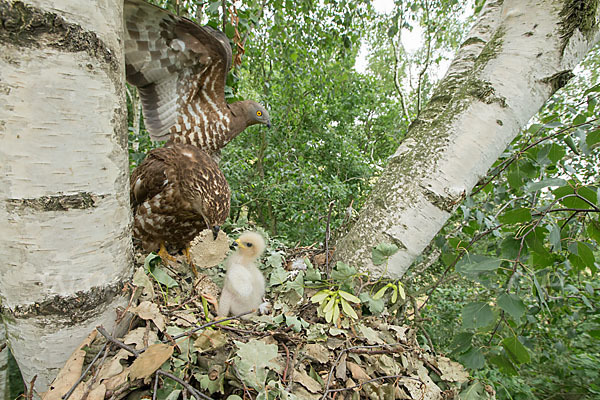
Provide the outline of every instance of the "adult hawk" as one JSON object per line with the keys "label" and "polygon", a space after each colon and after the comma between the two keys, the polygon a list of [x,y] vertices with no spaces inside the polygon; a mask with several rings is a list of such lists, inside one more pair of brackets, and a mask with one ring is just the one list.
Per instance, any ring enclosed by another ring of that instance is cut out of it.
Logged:
{"label": "adult hawk", "polygon": [[187,250],[188,244],[198,233],[207,228],[212,229],[216,239],[220,225],[224,223],[230,212],[230,191],[227,181],[216,163],[207,153],[192,145],[173,144],[150,151],[144,160],[133,172],[131,176],[130,198],[134,216],[134,237],[141,239],[143,248],[147,251],[155,251],[159,249],[161,256],[168,258],[165,245]]}
{"label": "adult hawk", "polygon": [[200,26],[188,19],[174,15],[163,9],[140,0],[125,0],[124,8],[126,77],[128,82],[138,88],[142,104],[145,124],[153,140],[162,140],[195,145],[212,155],[218,151],[248,126],[255,124],[264,124],[270,127],[270,118],[266,109],[255,101],[247,100],[227,104],[224,92],[227,74],[231,66],[232,50],[226,35],[208,26]]}

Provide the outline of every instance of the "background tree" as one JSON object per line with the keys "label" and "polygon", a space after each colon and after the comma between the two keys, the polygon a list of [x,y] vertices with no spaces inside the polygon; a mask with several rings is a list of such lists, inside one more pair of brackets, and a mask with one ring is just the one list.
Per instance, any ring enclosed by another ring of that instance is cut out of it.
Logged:
{"label": "background tree", "polygon": [[0,197],[0,254],[3,261],[0,267],[0,294],[2,302],[2,317],[10,347],[28,383],[36,376],[35,389],[44,392],[58,370],[78,344],[98,325],[113,326],[116,316],[116,308],[127,304],[120,291],[130,274],[131,250],[126,141],[123,135],[126,117],[121,43],[119,37],[122,27],[122,2],[54,2],[51,10],[46,2],[0,1]]}

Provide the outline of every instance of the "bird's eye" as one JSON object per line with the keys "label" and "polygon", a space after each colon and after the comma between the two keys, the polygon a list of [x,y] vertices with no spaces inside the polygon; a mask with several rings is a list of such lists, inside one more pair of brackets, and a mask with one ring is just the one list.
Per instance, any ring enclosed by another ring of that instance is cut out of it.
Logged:
{"label": "bird's eye", "polygon": [[256,115],[260,117],[261,115],[262,117],[262,113],[260,110],[256,112]]}
{"label": "bird's eye", "polygon": [[251,243],[245,243],[247,247],[251,247],[254,245]]}

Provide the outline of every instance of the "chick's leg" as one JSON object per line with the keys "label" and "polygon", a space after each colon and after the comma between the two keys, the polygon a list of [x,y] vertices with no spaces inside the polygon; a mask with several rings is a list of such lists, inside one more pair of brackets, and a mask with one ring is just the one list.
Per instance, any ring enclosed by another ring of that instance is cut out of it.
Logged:
{"label": "chick's leg", "polygon": [[227,289],[223,289],[223,291],[221,295],[218,307],[217,314],[220,317],[227,317],[229,313],[231,305],[232,297],[233,295]]}

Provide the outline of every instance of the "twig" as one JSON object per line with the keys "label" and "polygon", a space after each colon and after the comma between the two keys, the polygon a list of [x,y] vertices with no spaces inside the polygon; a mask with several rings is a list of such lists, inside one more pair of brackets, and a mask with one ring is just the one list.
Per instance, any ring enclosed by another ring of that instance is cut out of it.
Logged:
{"label": "twig", "polygon": [[155,375],[155,380],[153,388],[153,393],[152,400],[156,400],[157,399],[158,381],[159,377],[158,379],[159,374],[157,372]]}
{"label": "twig", "polygon": [[32,379],[30,382],[29,386],[29,390],[27,393],[26,398],[27,400],[31,400],[33,399],[34,385],[37,378],[37,373]]}
{"label": "twig", "polygon": [[355,346],[348,348],[342,350],[338,355],[335,362],[332,365],[328,374],[327,383],[321,400],[325,400],[328,393],[334,391],[329,389],[331,382],[331,376],[332,378],[334,368],[337,366],[341,358],[344,353],[349,352],[356,349],[371,349],[385,347],[392,347],[397,346],[402,344],[400,343],[396,343],[394,344],[368,345],[360,346]]}
{"label": "twig", "polygon": [[362,354],[372,355],[379,354],[390,354],[394,353],[403,352],[404,350],[405,349],[399,346],[396,348],[392,348],[385,350],[380,350],[358,349],[354,349],[348,350],[349,353]]}
{"label": "twig", "polygon": [[281,342],[281,344],[284,348],[286,353],[286,362],[284,370],[282,376],[282,383],[285,383],[288,369],[289,368],[290,356],[289,350],[285,343]]}
{"label": "twig", "polygon": [[210,322],[197,327],[190,330],[174,336],[170,339],[175,340],[185,336],[189,336],[194,333],[202,329],[231,320],[240,318],[245,315],[252,313],[255,310],[251,310],[234,316],[222,319],[216,320]]}
{"label": "twig", "polygon": [[209,400],[213,400],[211,397],[207,396],[193,388],[190,384],[170,373],[160,369],[156,370],[156,375],[163,375],[175,381],[180,384],[191,394],[197,399],[200,400],[205,399]]}
{"label": "twig", "polygon": [[95,363],[106,348],[108,344],[108,342],[103,345],[103,346],[80,376],[79,378],[69,390],[66,394],[62,396],[62,400],[66,400],[69,398],[76,388],[82,381],[91,368]]}
{"label": "twig", "polygon": [[326,259],[325,263],[326,267],[326,274],[328,280],[330,277],[329,253],[329,241],[331,233],[330,228],[330,224],[333,205],[335,204],[335,201],[330,201],[329,206],[327,221],[325,237],[325,245]]}
{"label": "twig", "polygon": [[101,334],[110,342],[134,355],[136,358],[144,351],[139,351],[134,348],[123,343],[112,337],[102,326],[99,326],[95,329]]}
{"label": "twig", "polygon": [[366,384],[374,382],[380,380],[391,378],[397,379],[402,378],[413,380],[419,382],[423,387],[424,382],[420,379],[402,375],[387,375],[382,377],[373,378],[350,387],[337,389],[328,389],[325,394],[350,390],[359,387],[361,387]]}

